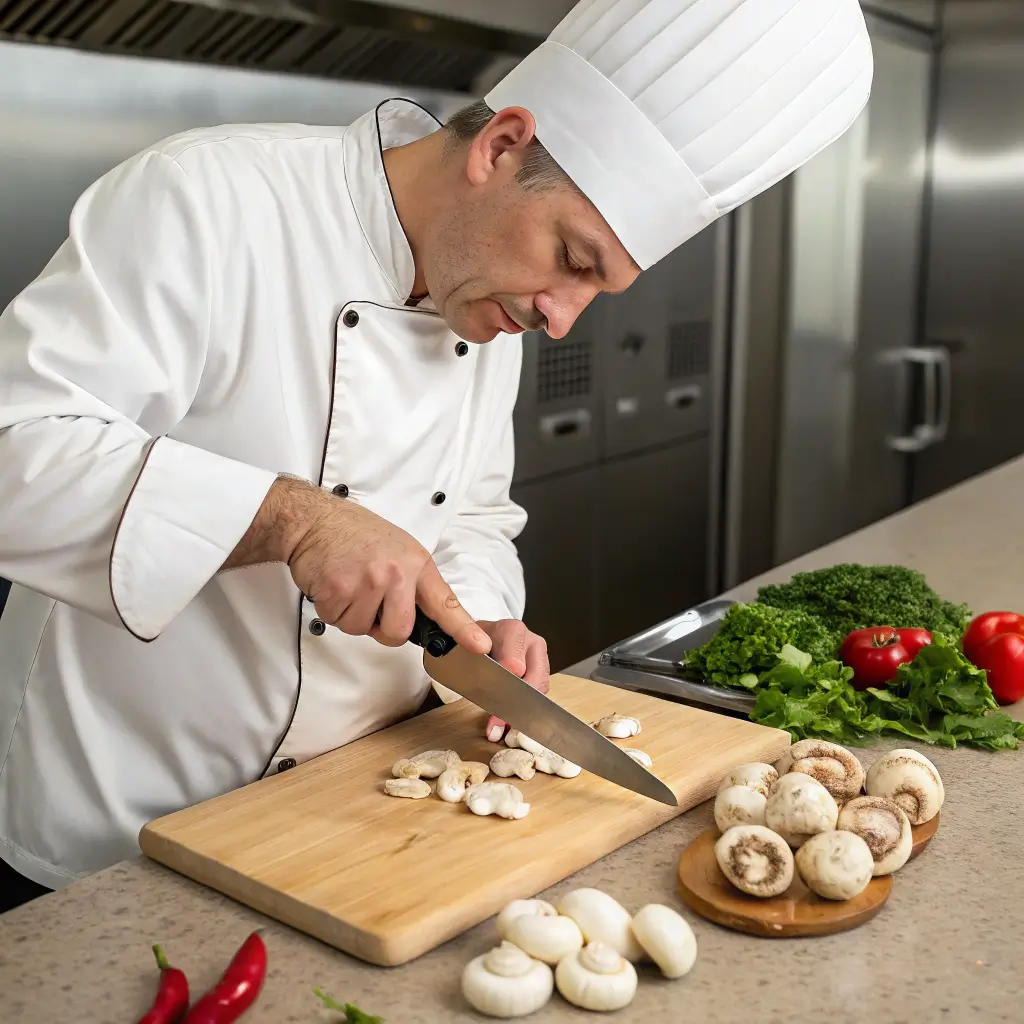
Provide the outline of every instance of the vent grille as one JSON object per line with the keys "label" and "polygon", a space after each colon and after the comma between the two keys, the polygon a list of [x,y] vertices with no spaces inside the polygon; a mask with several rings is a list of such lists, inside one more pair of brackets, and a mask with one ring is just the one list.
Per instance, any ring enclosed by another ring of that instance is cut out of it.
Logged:
{"label": "vent grille", "polygon": [[240,9],[223,0],[216,5],[190,0],[0,0],[0,39],[63,45],[87,50],[168,59],[470,93],[476,80],[500,55],[522,57],[539,41],[522,34],[506,32],[382,5],[348,0],[330,5],[329,13],[319,17],[294,7],[294,16],[254,12],[252,3]]}
{"label": "vent grille", "polygon": [[542,403],[591,393],[592,380],[592,346],[589,340],[570,342],[560,342],[541,349],[538,354],[537,401]]}
{"label": "vent grille", "polygon": [[667,360],[667,374],[670,381],[706,375],[710,372],[711,325],[708,320],[675,323],[668,326]]}

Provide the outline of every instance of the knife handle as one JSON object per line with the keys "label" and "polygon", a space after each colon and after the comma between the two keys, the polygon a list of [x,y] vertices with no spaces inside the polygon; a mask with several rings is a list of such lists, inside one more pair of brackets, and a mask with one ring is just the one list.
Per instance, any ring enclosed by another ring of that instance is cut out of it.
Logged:
{"label": "knife handle", "polygon": [[456,645],[456,641],[446,633],[417,606],[414,626],[409,641],[421,647],[433,657],[438,658],[450,652]]}

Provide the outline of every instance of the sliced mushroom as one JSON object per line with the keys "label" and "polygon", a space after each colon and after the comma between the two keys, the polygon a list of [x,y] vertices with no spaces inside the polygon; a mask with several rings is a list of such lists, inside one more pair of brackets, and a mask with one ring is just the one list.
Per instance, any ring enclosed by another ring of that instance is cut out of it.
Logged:
{"label": "sliced mushroom", "polygon": [[743,786],[755,789],[767,798],[771,787],[779,779],[779,774],[771,764],[758,762],[752,762],[739,765],[730,771],[722,781],[719,787],[719,792],[733,786]]}
{"label": "sliced mushroom", "polygon": [[454,750],[429,750],[408,759],[401,759],[393,765],[392,775],[397,778],[437,778],[448,767],[459,763],[461,759]]}
{"label": "sliced mushroom", "polygon": [[823,898],[841,901],[851,899],[861,893],[871,881],[874,865],[870,849],[860,836],[848,831],[830,831],[811,836],[795,854],[796,869],[807,887]]}
{"label": "sliced mushroom", "polygon": [[498,777],[505,778],[516,776],[525,781],[531,779],[535,774],[534,755],[527,750],[506,748],[497,752],[490,760],[490,770]]}
{"label": "sliced mushroom", "polygon": [[555,982],[559,992],[569,1003],[587,1010],[608,1011],[620,1009],[629,1004],[636,992],[637,975],[632,963],[613,948],[600,942],[589,942],[585,947],[561,960],[555,970]]}
{"label": "sliced mushroom", "polygon": [[794,871],[794,855],[785,839],[767,827],[758,825],[742,825],[731,828],[722,835],[715,844],[716,860],[726,878],[738,889],[756,897],[769,898],[783,894],[792,883]]}
{"label": "sliced mushroom", "polygon": [[388,796],[416,799],[421,799],[430,795],[430,786],[426,781],[416,778],[393,778],[385,780],[384,791]]}
{"label": "sliced mushroom", "polygon": [[643,951],[631,929],[631,916],[625,908],[606,892],[593,888],[578,888],[563,895],[555,904],[559,913],[573,919],[579,927],[587,943],[600,942],[609,946],[628,959],[635,962],[643,958]]}
{"label": "sliced mushroom", "polygon": [[619,739],[627,738],[637,735],[641,732],[641,724],[636,717],[614,713],[604,716],[595,722],[591,723],[592,727],[607,737]]}
{"label": "sliced mushroom", "polygon": [[634,935],[646,953],[657,965],[664,976],[671,979],[682,977],[692,968],[697,956],[697,940],[689,924],[679,913],[669,907],[659,904],[647,904],[633,915],[632,928]]}
{"label": "sliced mushroom", "polygon": [[527,953],[507,941],[501,945],[470,961],[463,970],[461,984],[463,995],[473,1008],[486,1015],[498,1018],[510,1018],[530,1015],[548,1003],[554,988],[554,974],[549,966],[530,957]]}
{"label": "sliced mushroom", "polygon": [[567,956],[583,948],[583,937],[580,928],[571,918],[561,915],[522,914],[513,918],[508,927],[508,939],[531,956],[548,964],[555,965]]}
{"label": "sliced mushroom", "polygon": [[880,876],[892,873],[902,867],[909,859],[913,846],[912,827],[904,810],[892,800],[884,797],[862,796],[849,801],[840,811],[837,824],[838,829],[859,835],[867,843],[874,861],[873,875]]}
{"label": "sliced mushroom", "polygon": [[530,804],[525,801],[520,790],[508,783],[484,782],[478,785],[471,786],[466,790],[464,801],[473,813],[481,816],[494,815],[512,820],[524,818],[529,812]]}
{"label": "sliced mushroom", "polygon": [[833,797],[823,785],[811,777],[802,773],[789,773],[784,775],[773,785],[766,803],[765,814],[767,827],[778,833],[794,848],[800,847],[811,835],[835,829],[838,817],[838,807]]}
{"label": "sliced mushroom", "polygon": [[520,745],[518,741],[519,734],[517,730],[509,728],[504,738],[504,741],[507,747],[512,748],[519,748]]}
{"label": "sliced mushroom", "polygon": [[799,741],[790,748],[791,763],[788,772],[806,774],[821,783],[840,805],[860,795],[865,779],[863,766],[854,754],[838,744],[822,740],[809,739]]}
{"label": "sliced mushroom", "polygon": [[766,797],[758,790],[743,785],[734,785],[720,791],[715,798],[714,813],[716,825],[722,833],[735,826],[744,824],[765,825]]}
{"label": "sliced mushroom", "polygon": [[449,767],[438,777],[436,792],[439,797],[447,802],[458,803],[463,800],[467,785],[478,785],[486,779],[490,771],[489,765],[479,762],[464,762],[460,762]]}
{"label": "sliced mushroom", "polygon": [[937,769],[928,758],[914,750],[900,748],[883,755],[872,764],[867,773],[866,788],[868,795],[886,797],[892,800],[904,810],[912,825],[919,825],[931,820],[939,811],[944,801],[944,787]]}
{"label": "sliced mushroom", "polygon": [[549,902],[538,899],[526,899],[522,900],[514,900],[507,904],[497,916],[495,924],[497,932],[502,939],[509,939],[508,933],[512,922],[517,917],[523,915],[548,916],[554,917],[558,915],[556,908]]}
{"label": "sliced mushroom", "polygon": [[645,751],[634,748],[623,748],[624,752],[636,761],[646,767],[651,767],[653,764],[653,760]]}
{"label": "sliced mushroom", "polygon": [[537,771],[566,778],[573,778],[579,775],[582,770],[580,766],[574,764],[567,759],[528,737],[524,733],[519,733],[517,739],[520,747],[534,755],[534,766]]}

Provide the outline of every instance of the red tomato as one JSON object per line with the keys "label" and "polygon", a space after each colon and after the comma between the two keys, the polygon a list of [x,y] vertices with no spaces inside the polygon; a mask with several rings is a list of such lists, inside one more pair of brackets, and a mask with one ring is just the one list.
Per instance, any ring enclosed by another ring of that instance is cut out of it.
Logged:
{"label": "red tomato", "polygon": [[988,612],[975,617],[968,626],[964,634],[962,643],[965,656],[973,663],[977,664],[975,655],[988,640],[999,634],[1017,634],[1024,635],[1024,615],[1012,612]]}
{"label": "red tomato", "polygon": [[991,637],[978,649],[973,660],[976,666],[985,670],[989,685],[997,701],[1002,704],[1012,704],[1024,698],[1024,636],[1014,632],[1004,632]]}
{"label": "red tomato", "polygon": [[[920,648],[931,641],[931,636],[925,630],[896,630],[886,626],[853,631],[844,641],[840,651],[842,661],[854,670],[853,687],[861,690],[871,687],[882,687],[896,678],[899,665],[913,660]],[[904,631],[910,634],[905,642],[901,635]]]}

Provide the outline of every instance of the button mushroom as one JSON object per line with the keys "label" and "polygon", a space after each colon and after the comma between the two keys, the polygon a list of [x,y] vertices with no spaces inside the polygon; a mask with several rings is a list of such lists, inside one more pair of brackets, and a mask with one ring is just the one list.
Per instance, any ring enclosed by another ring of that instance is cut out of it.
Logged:
{"label": "button mushroom", "polygon": [[553,966],[583,946],[583,937],[579,926],[570,918],[562,915],[532,914],[521,914],[514,917],[508,925],[507,939],[533,957]]}
{"label": "button mushroom", "polygon": [[535,775],[534,755],[524,749],[508,749],[500,750],[490,759],[490,770],[498,777],[505,778],[517,776],[526,782]]}
{"label": "button mushroom", "polygon": [[608,1011],[620,1009],[629,1004],[636,992],[637,974],[632,964],[612,947],[600,942],[589,942],[585,947],[561,960],[555,970],[555,983],[561,995],[570,1003],[587,1010]]}
{"label": "button mushroom", "polygon": [[429,784],[421,778],[388,778],[384,784],[384,791],[388,796],[416,799],[421,799],[430,795],[431,790]]}
{"label": "button mushroom", "polygon": [[464,801],[473,813],[481,816],[494,815],[508,819],[522,819],[529,813],[530,804],[525,801],[520,790],[508,783],[485,782],[472,786],[466,790]]}
{"label": "button mushroom", "polygon": [[579,888],[566,893],[555,904],[558,913],[573,919],[579,927],[587,943],[600,942],[609,946],[628,959],[635,962],[643,958],[643,950],[631,930],[631,917],[627,910],[611,896],[595,888]]}
{"label": "button mushroom", "polygon": [[720,790],[716,796],[714,807],[714,816],[717,827],[723,833],[733,826],[746,824],[765,825],[766,796],[761,792],[748,786],[736,785]]}
{"label": "button mushroom", "polygon": [[548,965],[532,958],[525,952],[509,942],[502,942],[499,946],[470,961],[463,970],[461,984],[463,995],[473,1008],[486,1015],[499,1018],[510,1018],[528,1015],[537,1011],[549,1001],[554,989],[554,974]]}
{"label": "button mushroom", "polygon": [[467,785],[477,785],[483,782],[488,776],[490,769],[488,765],[480,762],[460,762],[444,770],[438,778],[436,791],[438,796],[447,802],[458,803],[463,800]]}
{"label": "button mushroom", "polygon": [[392,775],[397,778],[437,778],[448,767],[459,763],[461,759],[455,751],[449,750],[429,750],[408,759],[401,759],[393,765]]}
{"label": "button mushroom", "polygon": [[885,797],[863,796],[849,801],[840,811],[837,824],[837,829],[857,834],[866,842],[874,860],[873,876],[880,876],[892,873],[902,867],[910,857],[913,844],[911,824],[904,810],[893,801]]}
{"label": "button mushroom", "polygon": [[860,795],[866,777],[863,767],[855,755],[840,745],[823,740],[807,739],[793,744],[789,752],[792,760],[787,773],[803,773],[815,779],[822,784],[840,805]]}
{"label": "button mushroom", "polygon": [[574,764],[562,756],[554,752],[520,732],[517,737],[517,741],[520,747],[534,755],[534,766],[537,771],[566,778],[572,778],[578,776],[582,770],[580,766]]}
{"label": "button mushroom", "polygon": [[900,748],[883,755],[872,764],[867,773],[866,788],[868,795],[886,797],[892,800],[903,809],[912,825],[920,825],[932,819],[939,811],[944,801],[944,787],[937,769],[928,758],[914,750]]}
{"label": "button mushroom", "polygon": [[830,831],[811,836],[795,854],[796,869],[807,887],[823,898],[840,901],[851,899],[861,893],[871,881],[874,865],[870,849],[860,836],[848,831]]}
{"label": "button mushroom", "polygon": [[789,845],[783,837],[765,826],[755,825],[744,825],[731,828],[722,835],[715,844],[716,860],[726,878],[741,891],[760,898],[770,898],[783,894],[792,883],[794,871],[794,857]]}
{"label": "button mushroom", "polygon": [[697,943],[696,938],[688,922],[672,908],[659,904],[647,904],[633,915],[632,924],[633,933],[646,953],[656,964],[665,977],[675,979],[683,976],[690,971],[697,957]]}
{"label": "button mushroom", "polygon": [[624,752],[636,761],[646,767],[651,767],[653,764],[653,760],[645,751],[634,748],[623,748]]}
{"label": "button mushroom", "polygon": [[591,723],[592,727],[607,737],[619,739],[627,738],[637,735],[641,732],[641,724],[635,717],[614,713],[604,716],[595,722]]}
{"label": "button mushroom", "polygon": [[507,904],[497,916],[495,924],[499,936],[504,939],[509,939],[508,930],[513,920],[520,915],[557,916],[558,912],[552,904],[546,901],[538,899],[524,899],[522,900],[514,900]]}
{"label": "button mushroom", "polygon": [[779,774],[772,765],[759,762],[752,762],[739,765],[730,771],[722,781],[719,787],[719,792],[733,786],[743,786],[755,789],[767,798],[771,787],[779,779]]}
{"label": "button mushroom", "polygon": [[811,836],[818,833],[834,830],[838,819],[838,807],[833,797],[823,785],[813,778],[802,773],[788,773],[780,778],[773,786],[766,802],[765,815],[767,827],[782,836],[791,847],[798,848]]}

